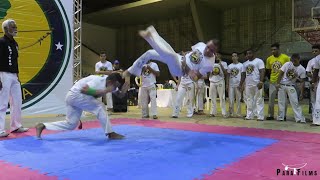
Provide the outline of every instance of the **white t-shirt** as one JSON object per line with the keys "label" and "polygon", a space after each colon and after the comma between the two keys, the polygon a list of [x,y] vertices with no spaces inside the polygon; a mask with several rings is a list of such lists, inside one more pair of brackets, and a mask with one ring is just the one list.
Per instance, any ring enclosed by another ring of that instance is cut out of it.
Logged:
{"label": "white t-shirt", "polygon": [[[308,72],[312,74],[313,74],[315,63],[315,58],[311,58],[313,59],[309,60],[306,68],[306,72]],[[308,76],[308,80],[310,81],[313,79],[309,77]],[[320,75],[320,72],[319,73]]]}
{"label": "white t-shirt", "polygon": [[320,55],[316,56],[314,59],[313,57],[314,61],[314,68],[316,69],[320,69]]}
{"label": "white t-shirt", "polygon": [[204,51],[206,47],[206,44],[202,42],[200,42],[190,48],[192,48],[192,51],[187,54],[186,57],[186,63],[191,70],[198,70],[202,76],[205,76],[208,72],[212,72],[213,67],[212,66],[215,61],[215,56],[209,58],[209,57],[204,56]]}
{"label": "white t-shirt", "polygon": [[112,71],[113,69],[112,63],[108,61],[107,61],[103,63],[100,61],[96,63],[95,68],[95,72],[100,71],[105,71],[109,70]]}
{"label": "white t-shirt", "polygon": [[185,85],[192,83],[193,83],[193,81],[190,77],[189,75],[184,75],[180,77],[182,78],[181,79],[180,82],[181,80],[180,84]]}
{"label": "white t-shirt", "polygon": [[297,66],[298,67],[294,66],[292,62],[287,62],[281,67],[281,71],[285,72],[284,73],[283,77],[280,82],[280,84],[291,85],[295,85],[297,79],[299,78],[304,79],[306,76],[306,72],[305,68],[301,65]]}
{"label": "white t-shirt", "polygon": [[86,86],[87,85],[91,88],[95,89],[96,90],[102,90],[106,89],[106,82],[107,76],[90,75],[90,76],[83,78],[76,82],[70,90],[71,91],[75,93],[80,93],[82,88]]}
{"label": "white t-shirt", "polygon": [[258,58],[254,58],[256,59],[252,60],[253,61],[247,60],[243,65],[243,71],[241,71],[246,73],[246,78],[245,80],[246,86],[256,86],[260,81],[260,74],[259,70],[265,68],[264,62],[260,59]]}
{"label": "white t-shirt", "polygon": [[[218,63],[214,63],[212,72],[211,73],[209,79],[210,82],[218,82],[224,79],[224,73],[221,67]],[[227,70],[228,70],[228,66],[226,62],[222,61],[221,62],[221,63],[224,69]]]}
{"label": "white t-shirt", "polygon": [[227,69],[229,76],[229,86],[232,87],[239,87],[241,79],[241,74],[243,71],[243,65],[244,64],[240,63],[235,64],[233,63],[228,66],[228,71]]}
{"label": "white t-shirt", "polygon": [[[142,87],[148,87],[156,83],[156,76],[148,70],[144,71],[143,71],[141,76],[142,80]],[[154,70],[159,72],[159,68],[157,64],[153,62],[149,62],[149,63],[144,65],[144,67],[148,65]]]}
{"label": "white t-shirt", "polygon": [[[318,67],[317,69],[320,69],[320,55],[317,56],[309,61],[306,69],[307,72],[311,72],[312,75],[315,68],[316,70],[316,67]],[[319,70],[318,76],[320,77],[320,72]],[[308,79],[311,80],[311,78]]]}

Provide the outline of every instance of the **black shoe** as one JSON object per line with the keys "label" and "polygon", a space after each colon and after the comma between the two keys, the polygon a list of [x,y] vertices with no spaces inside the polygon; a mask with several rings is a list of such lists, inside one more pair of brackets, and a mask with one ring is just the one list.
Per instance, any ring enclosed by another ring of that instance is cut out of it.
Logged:
{"label": "black shoe", "polygon": [[286,121],[286,117],[284,117],[284,121]]}
{"label": "black shoe", "polygon": [[171,118],[178,118],[178,116],[171,116]]}
{"label": "black shoe", "polygon": [[266,120],[274,120],[274,117],[267,117]]}

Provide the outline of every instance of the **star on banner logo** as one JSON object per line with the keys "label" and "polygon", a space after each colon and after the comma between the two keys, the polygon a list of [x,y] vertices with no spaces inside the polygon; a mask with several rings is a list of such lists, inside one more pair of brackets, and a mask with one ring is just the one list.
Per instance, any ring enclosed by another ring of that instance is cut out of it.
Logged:
{"label": "star on banner logo", "polygon": [[56,50],[62,50],[63,45],[59,42],[57,43],[59,44],[55,44],[56,48]]}

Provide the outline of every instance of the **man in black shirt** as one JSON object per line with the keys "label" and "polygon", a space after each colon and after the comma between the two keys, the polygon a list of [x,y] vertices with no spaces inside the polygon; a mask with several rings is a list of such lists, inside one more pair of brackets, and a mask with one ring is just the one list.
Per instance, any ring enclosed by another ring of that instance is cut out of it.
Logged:
{"label": "man in black shirt", "polygon": [[4,33],[4,36],[0,38],[0,137],[7,137],[9,134],[5,130],[5,120],[6,112],[8,105],[9,99],[10,97],[11,120],[10,127],[10,131],[13,132],[20,133],[28,131],[28,128],[23,128],[21,124],[21,118],[22,96],[21,87],[18,76],[19,71],[18,64],[18,45],[14,38],[17,34],[17,27],[15,21],[11,19],[7,19],[2,24],[2,29]]}

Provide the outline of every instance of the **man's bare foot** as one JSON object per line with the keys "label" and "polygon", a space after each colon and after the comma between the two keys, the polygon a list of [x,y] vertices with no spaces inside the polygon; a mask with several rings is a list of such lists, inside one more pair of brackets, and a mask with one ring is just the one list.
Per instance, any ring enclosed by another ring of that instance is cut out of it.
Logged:
{"label": "man's bare foot", "polygon": [[38,123],[40,124],[37,124],[35,128],[36,128],[36,136],[38,139],[42,139],[41,136],[42,131],[45,129],[45,125],[42,123]]}
{"label": "man's bare foot", "polygon": [[122,135],[114,132],[110,133],[107,134],[107,135],[109,139],[114,140],[119,139],[123,139],[125,136]]}
{"label": "man's bare foot", "polygon": [[143,38],[145,38],[151,35],[149,31],[147,30],[141,30],[137,33]]}

